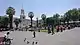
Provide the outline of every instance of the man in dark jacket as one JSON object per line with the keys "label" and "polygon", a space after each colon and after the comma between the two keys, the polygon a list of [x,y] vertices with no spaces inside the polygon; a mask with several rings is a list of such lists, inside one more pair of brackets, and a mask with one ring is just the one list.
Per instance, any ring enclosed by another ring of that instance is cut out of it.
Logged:
{"label": "man in dark jacket", "polygon": [[34,30],[33,35],[34,37],[33,38],[37,37],[34,35],[36,34]]}
{"label": "man in dark jacket", "polygon": [[54,33],[54,26],[52,24],[52,36]]}

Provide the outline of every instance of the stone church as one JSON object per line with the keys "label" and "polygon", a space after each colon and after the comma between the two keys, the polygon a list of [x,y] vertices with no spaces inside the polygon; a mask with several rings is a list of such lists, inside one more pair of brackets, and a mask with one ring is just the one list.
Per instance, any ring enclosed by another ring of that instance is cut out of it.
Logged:
{"label": "stone church", "polygon": [[[22,10],[21,8],[21,12],[20,16],[21,24],[20,22],[18,27],[22,27],[21,28],[31,25],[31,23],[30,19],[26,19],[25,13],[23,8]],[[15,18],[16,19],[14,16],[13,23],[13,27],[17,27],[16,26],[14,22]],[[36,21],[33,20],[33,26],[36,26]],[[27,16],[28,16],[28,15],[27,14]]]}

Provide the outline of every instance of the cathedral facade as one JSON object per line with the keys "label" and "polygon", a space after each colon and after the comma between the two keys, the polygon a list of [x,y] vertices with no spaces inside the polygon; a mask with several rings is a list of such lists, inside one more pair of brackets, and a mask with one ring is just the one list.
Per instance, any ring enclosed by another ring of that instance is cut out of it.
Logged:
{"label": "cathedral facade", "polygon": [[[30,24],[31,26],[31,20],[30,19],[26,19],[25,13],[23,8],[22,10],[21,8],[21,12],[20,17],[21,23],[19,23],[18,27],[22,28],[27,26],[28,28]],[[15,18],[16,19],[14,16],[13,23],[13,27],[17,27],[16,26],[14,22]],[[33,26],[36,26],[36,21],[33,20]],[[27,14],[27,16],[28,16],[28,15]]]}

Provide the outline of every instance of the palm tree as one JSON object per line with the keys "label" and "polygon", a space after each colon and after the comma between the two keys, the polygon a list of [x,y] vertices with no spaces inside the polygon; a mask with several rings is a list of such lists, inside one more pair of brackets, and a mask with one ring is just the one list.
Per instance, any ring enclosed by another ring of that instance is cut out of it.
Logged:
{"label": "palm tree", "polygon": [[31,28],[32,26],[32,18],[34,17],[34,13],[33,12],[29,12],[28,15],[30,17],[31,21]]}
{"label": "palm tree", "polygon": [[13,15],[15,15],[15,9],[12,7],[8,7],[7,11],[6,9],[6,14],[9,15],[9,16],[10,28],[13,28],[12,25],[13,27],[12,23],[13,19]]}
{"label": "palm tree", "polygon": [[43,25],[45,28],[46,29],[45,23],[46,19],[46,15],[44,14],[42,14],[41,17],[43,21],[44,24]]}

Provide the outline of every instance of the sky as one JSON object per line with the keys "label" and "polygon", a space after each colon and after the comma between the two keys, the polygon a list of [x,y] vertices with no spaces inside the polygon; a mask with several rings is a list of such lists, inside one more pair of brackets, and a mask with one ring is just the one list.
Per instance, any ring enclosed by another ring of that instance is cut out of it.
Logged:
{"label": "sky", "polygon": [[80,0],[0,0],[0,16],[6,15],[6,9],[10,6],[14,8],[15,8],[16,12],[14,16],[15,17],[20,17],[22,6],[23,4],[23,10],[24,8],[26,18],[29,19],[28,14],[29,12],[33,12],[34,14],[34,18],[33,18],[35,21],[37,16],[40,20],[41,18],[41,14],[44,14],[48,17],[53,16],[53,14],[60,13],[58,14],[62,15],[67,11],[70,9],[75,8],[80,8]]}

